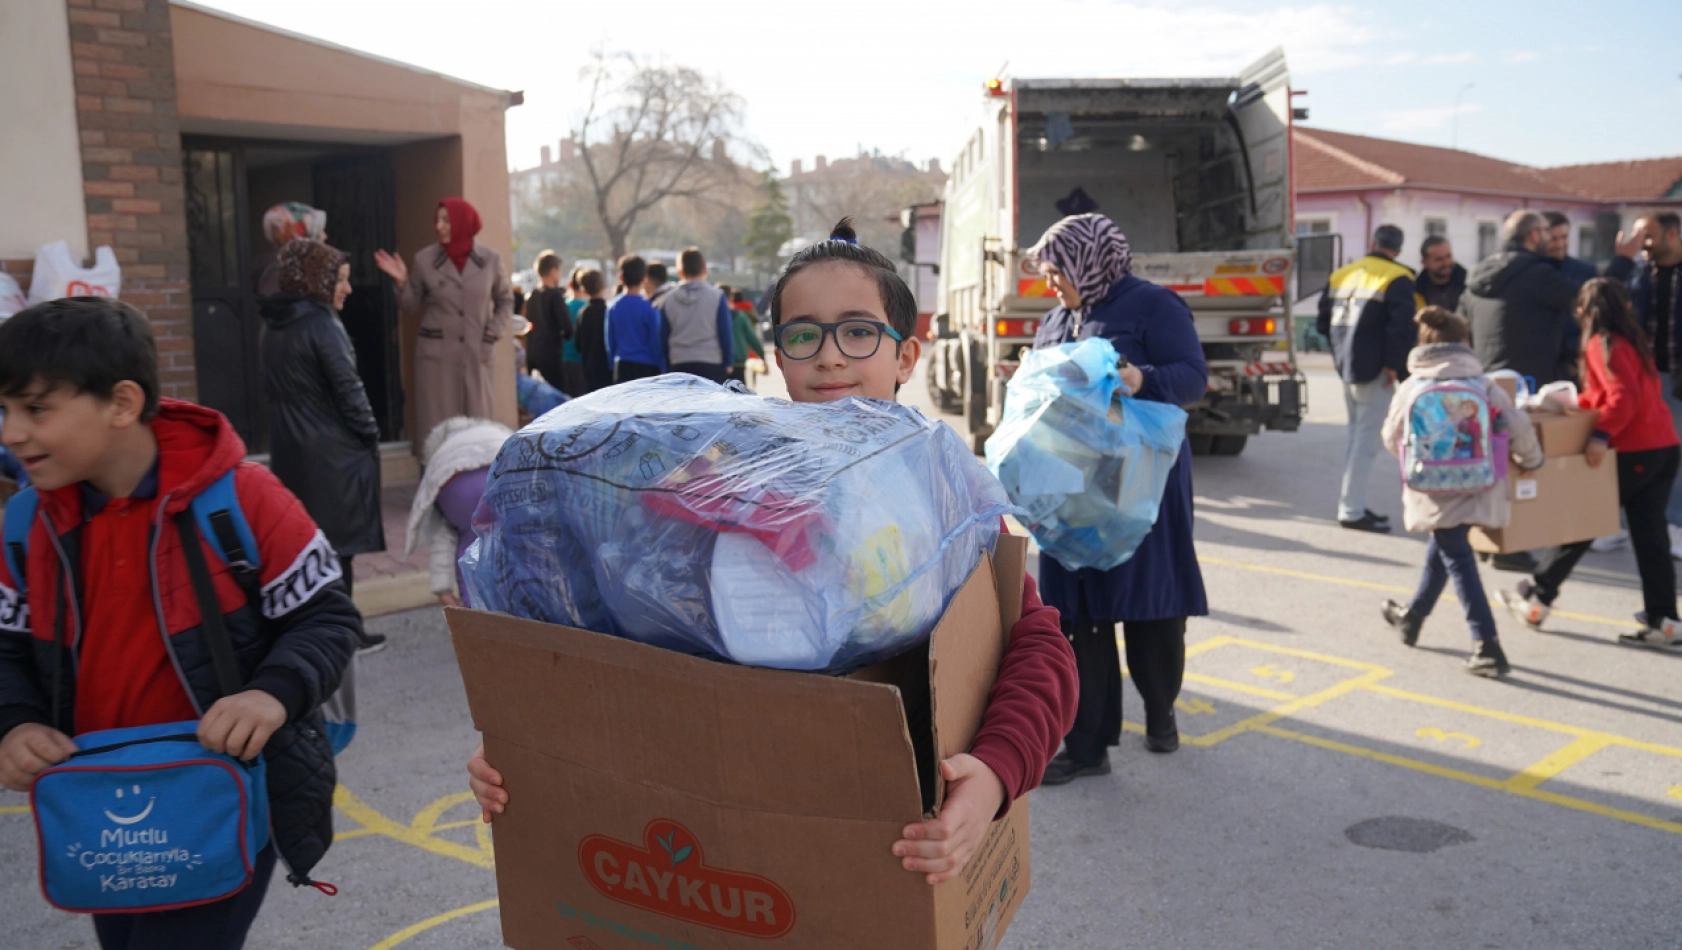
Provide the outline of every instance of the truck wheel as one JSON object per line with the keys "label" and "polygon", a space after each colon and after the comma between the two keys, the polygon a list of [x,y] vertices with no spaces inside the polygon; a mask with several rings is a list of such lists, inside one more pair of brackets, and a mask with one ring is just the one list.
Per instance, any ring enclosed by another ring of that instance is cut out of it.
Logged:
{"label": "truck wheel", "polygon": [[1242,435],[1225,435],[1213,437],[1210,453],[1217,456],[1236,456],[1242,453],[1246,447],[1248,436]]}
{"label": "truck wheel", "polygon": [[1188,435],[1188,440],[1191,452],[1194,456],[1209,455],[1215,437],[1211,435],[1193,433]]}

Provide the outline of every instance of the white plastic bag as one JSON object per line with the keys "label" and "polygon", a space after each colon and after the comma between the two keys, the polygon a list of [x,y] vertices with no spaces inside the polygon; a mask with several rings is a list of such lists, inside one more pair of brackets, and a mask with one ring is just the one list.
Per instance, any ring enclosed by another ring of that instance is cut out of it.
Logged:
{"label": "white plastic bag", "polygon": [[1521,407],[1527,410],[1547,410],[1571,412],[1580,409],[1579,394],[1575,383],[1568,380],[1562,380],[1544,386],[1534,394],[1520,400]]}
{"label": "white plastic bag", "polygon": [[15,280],[7,274],[0,274],[0,320],[5,320],[28,305],[24,293]]}
{"label": "white plastic bag", "polygon": [[63,240],[40,246],[36,253],[33,275],[26,303],[32,305],[65,297],[90,296],[116,298],[120,292],[121,269],[110,246],[96,248],[94,266],[84,268]]}

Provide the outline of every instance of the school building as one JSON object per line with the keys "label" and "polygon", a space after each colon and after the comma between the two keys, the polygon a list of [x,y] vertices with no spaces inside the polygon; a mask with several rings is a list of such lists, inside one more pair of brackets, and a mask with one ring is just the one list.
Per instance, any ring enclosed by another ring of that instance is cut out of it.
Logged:
{"label": "school building", "polygon": [[[402,469],[412,431],[412,355],[419,314],[399,314],[392,289],[372,262],[375,248],[394,249],[406,258],[436,239],[431,226],[438,199],[460,195],[476,205],[484,221],[479,239],[511,261],[510,201],[504,134],[505,110],[522,102],[520,93],[489,88],[178,0],[7,0],[0,4],[0,86],[9,90],[0,108],[0,209],[0,268],[27,289],[36,247],[61,239],[86,260],[97,246],[112,246],[122,267],[121,297],[147,314],[158,340],[164,394],[207,404],[227,414],[254,454],[266,451],[267,421],[257,349],[260,322],[249,278],[252,258],[263,251],[262,212],[279,201],[300,201],[326,210],[328,240],[351,254],[353,292],[342,315],[387,446],[388,462]],[[512,341],[498,355],[497,417],[516,422]]]}

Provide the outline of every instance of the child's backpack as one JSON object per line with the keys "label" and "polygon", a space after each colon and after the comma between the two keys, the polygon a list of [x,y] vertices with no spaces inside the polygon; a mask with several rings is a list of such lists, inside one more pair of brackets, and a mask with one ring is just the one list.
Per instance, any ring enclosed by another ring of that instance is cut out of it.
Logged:
{"label": "child's backpack", "polygon": [[[190,502],[189,511],[177,516],[177,529],[182,531],[182,542],[196,594],[204,616],[206,641],[225,693],[229,691],[228,683],[238,683],[232,654],[198,539],[189,529],[188,515],[243,589],[249,603],[261,618],[261,564],[257,543],[240,506],[235,487],[235,469],[230,469]],[[3,522],[4,557],[17,584],[20,611],[27,602],[27,544],[39,500],[33,487],[19,492],[6,504]],[[328,738],[335,754],[342,752],[356,735],[355,686],[356,658],[345,669],[340,689],[321,706]]]}
{"label": "child's backpack", "polygon": [[1403,480],[1408,489],[1428,494],[1478,494],[1494,486],[1505,476],[1506,435],[1496,433],[1496,414],[1492,411],[1481,379],[1430,381],[1416,390],[1409,403],[1399,455]]}

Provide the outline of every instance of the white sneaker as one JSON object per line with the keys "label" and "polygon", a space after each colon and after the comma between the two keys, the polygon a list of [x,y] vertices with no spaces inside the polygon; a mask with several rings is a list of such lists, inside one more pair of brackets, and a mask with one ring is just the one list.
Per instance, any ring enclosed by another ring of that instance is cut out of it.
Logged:
{"label": "white sneaker", "polygon": [[1514,591],[1498,590],[1497,595],[1501,603],[1518,619],[1532,629],[1539,629],[1551,611],[1549,606],[1541,602],[1534,594],[1530,580],[1521,580]]}
{"label": "white sneaker", "polygon": [[[1591,550],[1598,553],[1606,553],[1619,550],[1629,546],[1629,535],[1627,530],[1621,530],[1615,534],[1596,539],[1591,544]],[[1673,533],[1673,548],[1676,536]]]}
{"label": "white sneaker", "polygon": [[1619,642],[1629,645],[1665,650],[1682,650],[1682,622],[1671,619],[1664,619],[1659,628],[1646,628],[1637,632],[1618,635]]}
{"label": "white sneaker", "polygon": [[1682,526],[1676,525],[1669,525],[1670,548],[1673,559],[1682,560]]}

